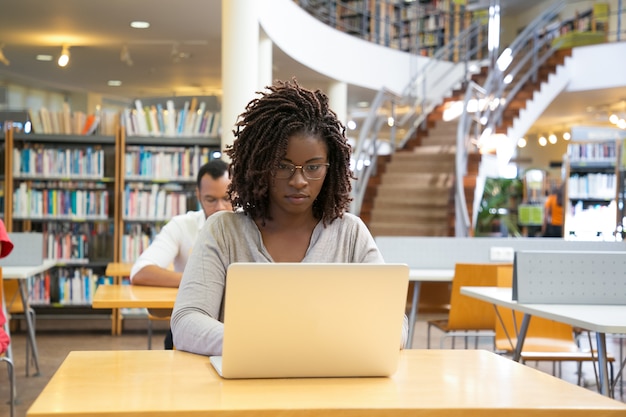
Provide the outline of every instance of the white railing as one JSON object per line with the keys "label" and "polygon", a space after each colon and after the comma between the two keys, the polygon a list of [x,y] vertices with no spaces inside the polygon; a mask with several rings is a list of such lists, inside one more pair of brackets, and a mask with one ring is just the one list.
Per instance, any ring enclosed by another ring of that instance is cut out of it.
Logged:
{"label": "white railing", "polygon": [[[475,22],[444,47],[438,50],[417,72],[404,89],[401,95],[395,94],[384,88],[379,91],[371,105],[367,116],[360,130],[353,154],[353,170],[357,177],[352,186],[352,203],[350,209],[352,213],[359,214],[370,177],[376,173],[379,151],[383,144],[390,147],[392,152],[405,146],[406,142],[415,135],[416,130],[423,126],[429,113],[457,88],[462,87],[470,78],[474,70],[480,67],[480,56],[485,52],[487,40],[486,26]],[[401,128],[405,130],[403,136],[397,139],[397,131]]]}
{"label": "white railing", "polygon": [[456,208],[456,237],[472,236],[472,225],[476,224],[476,219],[480,202],[480,192],[483,188],[480,175],[477,181],[472,220],[470,219],[463,184],[463,178],[467,172],[467,162],[470,150],[483,139],[492,135],[502,120],[503,113],[507,106],[527,82],[537,80],[539,68],[552,56],[556,48],[552,42],[560,32],[559,12],[565,7],[566,2],[562,1],[553,4],[541,15],[534,19],[500,55],[496,61],[490,63],[489,73],[483,86],[470,83],[467,87],[462,115],[459,122],[457,136],[456,180],[455,204]]}

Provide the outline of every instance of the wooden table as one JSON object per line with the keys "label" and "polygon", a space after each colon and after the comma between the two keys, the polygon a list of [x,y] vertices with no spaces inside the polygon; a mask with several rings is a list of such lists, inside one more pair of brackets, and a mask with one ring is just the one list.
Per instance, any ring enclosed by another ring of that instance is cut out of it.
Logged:
{"label": "wooden table", "polygon": [[415,323],[416,325],[420,291],[422,282],[451,282],[454,276],[454,269],[410,269],[409,276],[409,280],[414,283],[413,288],[412,300],[410,312],[408,320],[409,320],[408,338],[406,347],[411,348],[414,335]]}
{"label": "wooden table", "polygon": [[114,284],[121,284],[122,278],[131,276],[130,275],[133,264],[131,263],[111,262],[107,264],[105,275],[110,276],[114,278]]}
{"label": "wooden table", "polygon": [[115,322],[118,323],[113,334],[121,334],[122,329],[121,320],[121,309],[128,308],[169,309],[173,308],[178,288],[145,286],[137,285],[116,284],[112,285],[99,285],[95,292],[92,303],[92,308],[97,309],[112,309],[114,317],[116,316]]}
{"label": "wooden table", "polygon": [[210,364],[208,357],[179,351],[72,351],[27,412],[27,417],[70,416],[126,417],[150,415],[167,416],[259,416],[308,417],[320,415],[328,417],[376,416],[447,417],[521,417],[536,416],[623,417],[626,413],[625,404],[484,350],[406,350],[401,353],[398,371],[391,378],[330,378],[226,380],[219,377]]}
{"label": "wooden table", "polygon": [[568,304],[525,304],[512,300],[512,289],[507,287],[461,287],[461,293],[467,296],[476,298],[503,307],[522,312],[524,316],[517,338],[517,343],[514,355],[514,360],[519,361],[531,316],[536,316],[568,324],[577,327],[596,332],[596,340],[598,356],[598,364],[600,385],[599,389],[605,395],[610,396],[612,392],[608,375],[608,365],[606,347],[606,333],[626,334],[626,305],[598,305]]}
{"label": "wooden table", "polygon": [[[105,271],[105,275],[112,277],[115,285],[121,284],[124,278],[130,277],[131,270],[133,265],[133,263],[109,262]],[[111,331],[113,335],[119,335],[122,331],[122,315],[119,308],[113,308],[111,317],[112,327]]]}
{"label": "wooden table", "polygon": [[160,308],[169,309],[173,308],[178,290],[178,288],[145,286],[139,285],[100,285],[96,290],[93,297],[92,307],[96,309],[117,308]]}

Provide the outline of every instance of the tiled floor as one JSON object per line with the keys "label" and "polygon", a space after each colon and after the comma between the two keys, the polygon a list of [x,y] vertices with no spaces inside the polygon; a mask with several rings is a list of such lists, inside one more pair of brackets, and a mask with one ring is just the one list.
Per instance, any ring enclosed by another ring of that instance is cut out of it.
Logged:
{"label": "tiled floor", "polygon": [[[12,337],[18,388],[18,404],[16,408],[16,417],[23,417],[30,406],[67,355],[71,350],[138,350],[147,348],[147,320],[135,319],[125,324],[124,334],[117,336],[110,335],[110,322],[106,320],[39,320],[37,324],[37,340],[39,352],[41,376],[25,377],[25,346],[26,338],[23,331],[13,333]],[[4,364],[0,364],[0,417],[9,416],[9,408],[5,401],[8,397],[8,386]],[[435,316],[422,314],[416,328],[413,347],[421,349],[426,347],[426,321]],[[161,350],[165,325],[156,321],[153,347]],[[562,378],[576,384],[577,377],[574,364],[565,364],[562,370]],[[594,374],[590,364],[586,364],[583,371],[584,379],[589,389],[595,390]],[[626,341],[608,338],[609,351],[619,358],[619,343],[626,343]],[[625,390],[618,385],[616,399],[626,402]],[[439,347],[440,333],[434,329],[432,346]],[[541,364],[540,369],[550,373],[553,367],[549,364]],[[489,341],[481,341],[478,348],[491,349]],[[457,348],[463,348],[463,342],[457,342]]]}

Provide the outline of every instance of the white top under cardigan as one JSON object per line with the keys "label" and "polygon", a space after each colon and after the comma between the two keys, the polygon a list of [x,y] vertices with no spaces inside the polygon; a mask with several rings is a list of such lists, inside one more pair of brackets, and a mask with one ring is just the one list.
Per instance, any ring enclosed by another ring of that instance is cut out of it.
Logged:
{"label": "white top under cardigan", "polygon": [[[223,302],[226,272],[229,265],[235,262],[274,262],[263,243],[261,233],[253,220],[242,212],[221,211],[210,216],[201,230],[184,272],[171,319],[171,326],[176,349],[206,355],[221,355],[223,339]],[[385,263],[368,229],[359,217],[347,213],[324,227],[322,222],[318,223],[312,234],[310,243],[302,262]],[[402,337],[402,347],[405,343],[408,325],[405,316],[405,324]]]}

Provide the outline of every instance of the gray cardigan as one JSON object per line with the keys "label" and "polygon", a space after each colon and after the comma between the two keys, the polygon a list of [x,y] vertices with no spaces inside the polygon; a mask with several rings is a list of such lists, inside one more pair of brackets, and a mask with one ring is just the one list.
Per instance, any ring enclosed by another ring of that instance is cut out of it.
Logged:
{"label": "gray cardigan", "polygon": [[[207,355],[221,355],[223,338],[223,300],[227,267],[233,262],[274,262],[263,244],[261,234],[254,222],[241,212],[233,212],[221,211],[209,217],[200,232],[183,274],[171,320],[171,326],[176,349]],[[359,217],[347,213],[324,227],[321,222],[314,228],[309,247],[302,262],[385,263],[368,229]],[[403,345],[406,339],[406,320],[402,339]]]}

